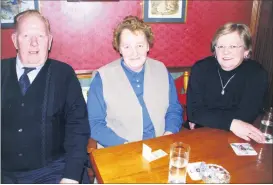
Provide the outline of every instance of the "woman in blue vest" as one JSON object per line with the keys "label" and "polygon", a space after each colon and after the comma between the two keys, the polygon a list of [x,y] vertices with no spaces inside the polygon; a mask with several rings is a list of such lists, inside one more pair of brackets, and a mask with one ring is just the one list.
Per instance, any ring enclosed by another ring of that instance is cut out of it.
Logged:
{"label": "woman in blue vest", "polygon": [[113,47],[119,52],[122,57],[98,69],[93,75],[93,79],[91,83],[87,103],[88,107],[89,121],[91,129],[91,137],[98,142],[98,147],[105,147],[123,144],[129,142],[147,139],[170,134],[176,133],[180,130],[182,123],[182,108],[178,101],[174,81],[163,63],[147,57],[148,52],[153,43],[154,37],[150,26],[135,16],[128,16],[114,29]]}

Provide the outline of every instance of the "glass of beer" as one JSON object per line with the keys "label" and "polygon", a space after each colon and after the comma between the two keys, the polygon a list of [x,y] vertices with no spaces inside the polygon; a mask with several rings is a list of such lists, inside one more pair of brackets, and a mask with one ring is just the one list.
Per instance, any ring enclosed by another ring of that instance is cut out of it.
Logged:
{"label": "glass of beer", "polygon": [[267,141],[272,141],[273,137],[272,134],[273,136],[273,111],[272,107],[267,111],[266,111],[261,120],[260,131],[264,134]]}
{"label": "glass of beer", "polygon": [[176,142],[171,145],[170,152],[169,171],[168,179],[168,183],[186,183],[187,166],[189,161],[190,150],[190,146],[189,145],[182,142]]}

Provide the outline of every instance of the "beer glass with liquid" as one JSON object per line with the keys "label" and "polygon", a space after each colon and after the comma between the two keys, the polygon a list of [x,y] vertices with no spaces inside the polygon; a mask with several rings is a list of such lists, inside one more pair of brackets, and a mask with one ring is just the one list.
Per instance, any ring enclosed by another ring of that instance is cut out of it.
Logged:
{"label": "beer glass with liquid", "polygon": [[182,142],[176,142],[171,145],[170,152],[169,171],[168,182],[171,183],[186,183],[187,166],[189,161],[190,150],[190,146],[189,145]]}
{"label": "beer glass with liquid", "polygon": [[261,120],[260,130],[264,135],[266,139],[267,143],[268,142],[272,141],[273,137],[272,134],[273,136],[273,109],[272,107],[267,111],[266,111]]}

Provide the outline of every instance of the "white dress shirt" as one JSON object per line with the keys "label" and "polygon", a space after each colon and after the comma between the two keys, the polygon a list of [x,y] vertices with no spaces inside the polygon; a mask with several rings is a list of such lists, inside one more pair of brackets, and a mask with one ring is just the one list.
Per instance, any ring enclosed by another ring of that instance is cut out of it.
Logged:
{"label": "white dress shirt", "polygon": [[[23,70],[24,65],[21,62],[19,57],[17,55],[16,60],[16,70],[18,82],[21,76],[24,72],[24,68]],[[31,71],[27,74],[31,85],[32,83],[41,69],[44,65],[43,63],[42,65],[35,67],[37,68]]]}

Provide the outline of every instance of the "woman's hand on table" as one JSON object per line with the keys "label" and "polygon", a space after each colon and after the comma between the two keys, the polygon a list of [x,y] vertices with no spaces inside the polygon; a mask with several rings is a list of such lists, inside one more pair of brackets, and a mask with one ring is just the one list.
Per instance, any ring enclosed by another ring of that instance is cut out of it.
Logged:
{"label": "woman's hand on table", "polygon": [[255,127],[252,125],[246,122],[240,120],[234,119],[233,120],[231,124],[230,129],[236,136],[237,136],[247,141],[250,141],[252,139],[257,142],[260,143],[264,143],[265,141],[265,137],[260,130]]}
{"label": "woman's hand on table", "polygon": [[169,135],[174,134],[172,132],[168,131],[167,131],[162,135],[166,136],[164,135]]}
{"label": "woman's hand on table", "polygon": [[196,129],[195,128],[195,123],[189,122],[189,124],[190,130]]}
{"label": "woman's hand on table", "polygon": [[65,178],[61,178],[63,179],[60,181],[60,184],[79,184],[79,182],[75,180]]}

